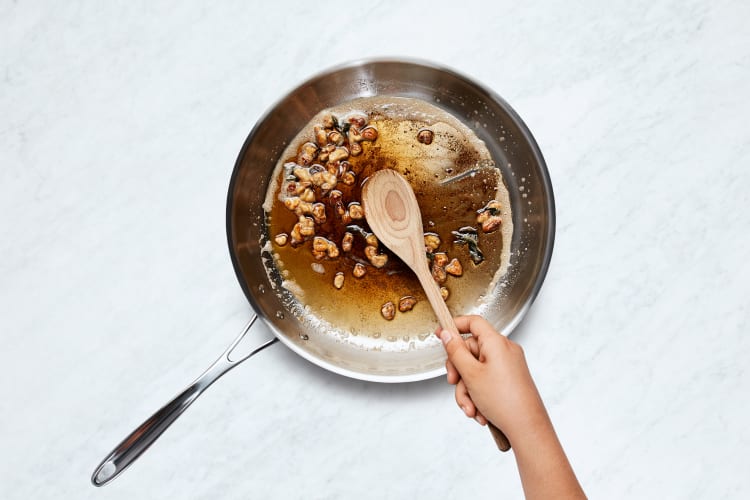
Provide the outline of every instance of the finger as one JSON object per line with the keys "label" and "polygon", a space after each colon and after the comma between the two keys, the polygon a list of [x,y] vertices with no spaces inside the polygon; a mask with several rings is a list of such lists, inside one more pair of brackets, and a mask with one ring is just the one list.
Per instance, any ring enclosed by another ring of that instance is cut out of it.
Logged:
{"label": "finger", "polygon": [[447,378],[448,383],[452,385],[456,385],[460,379],[460,375],[453,364],[450,360],[446,360],[446,364]]}
{"label": "finger", "polygon": [[487,426],[488,421],[478,409],[475,414],[474,418],[477,423],[483,426]]}
{"label": "finger", "polygon": [[500,343],[508,340],[503,336],[486,320],[482,316],[470,315],[468,316],[461,316],[454,318],[459,331],[464,332],[471,333],[473,338],[475,338],[480,351],[482,351],[482,346],[486,343]]}
{"label": "finger", "polygon": [[478,340],[473,337],[469,337],[464,339],[465,343],[466,341],[467,346],[474,357],[478,359],[479,357],[480,352],[479,345],[477,341]]}
{"label": "finger", "polygon": [[470,396],[463,380],[460,380],[456,386],[455,393],[455,398],[458,405],[462,410],[466,416],[470,418],[474,418],[477,411],[475,406]]}
{"label": "finger", "polygon": [[473,370],[478,363],[470,351],[462,337],[447,330],[443,329],[440,333],[440,337],[448,356],[448,358],[459,373],[462,374],[466,371]]}

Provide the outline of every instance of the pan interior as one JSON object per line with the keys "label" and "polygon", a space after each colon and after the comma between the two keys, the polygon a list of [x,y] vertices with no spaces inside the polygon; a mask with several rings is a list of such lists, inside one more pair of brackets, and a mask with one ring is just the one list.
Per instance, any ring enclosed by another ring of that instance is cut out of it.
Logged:
{"label": "pan interior", "polygon": [[[491,299],[476,308],[462,309],[461,313],[481,313],[507,335],[517,323],[539,290],[550,258],[554,226],[554,209],[548,175],[540,152],[523,123],[502,99],[465,78],[452,72],[423,64],[393,61],[377,61],[352,64],[313,78],[287,95],[258,123],[248,138],[238,158],[229,191],[227,221],[230,250],[240,283],[253,307],[282,341],[305,358],[332,371],[360,379],[393,382],[419,380],[444,373],[444,353],[436,338],[427,334],[437,325],[430,315],[424,316],[429,323],[415,335],[374,335],[338,328],[323,321],[307,321],[301,314],[291,314],[294,297],[279,285],[282,276],[265,270],[275,268],[270,246],[263,204],[276,164],[299,131],[322,109],[331,108],[361,97],[386,96],[417,98],[432,104],[451,114],[473,130],[486,146],[507,187],[512,209],[513,233],[507,270],[490,295]],[[342,302],[341,307],[353,306]]]}

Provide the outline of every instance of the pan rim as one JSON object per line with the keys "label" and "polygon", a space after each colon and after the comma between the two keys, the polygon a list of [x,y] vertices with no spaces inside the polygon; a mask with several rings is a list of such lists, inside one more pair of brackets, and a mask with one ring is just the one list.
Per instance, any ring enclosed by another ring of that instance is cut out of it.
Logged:
{"label": "pan rim", "polygon": [[259,129],[278,106],[296,91],[312,82],[344,70],[382,64],[398,64],[418,66],[447,74],[470,85],[503,108],[516,124],[538,165],[541,176],[541,182],[547,194],[545,201],[548,214],[546,232],[547,242],[542,261],[526,301],[518,310],[501,333],[508,337],[521,322],[538,296],[549,269],[553,253],[556,227],[556,206],[550,174],[546,162],[539,146],[527,125],[509,103],[493,90],[480,82],[446,66],[421,59],[402,57],[377,57],[373,58],[361,58],[330,67],[309,77],[286,92],[262,113],[247,136],[237,156],[229,182],[226,207],[226,225],[228,249],[235,274],[242,290],[255,313],[278,339],[294,352],[315,365],[337,374],[360,380],[383,383],[415,382],[434,378],[445,374],[446,370],[444,366],[428,371],[403,375],[380,375],[351,370],[329,362],[303,349],[290,340],[285,334],[270,321],[253,298],[253,294],[245,280],[235,250],[235,241],[232,235],[232,216],[234,209],[234,190],[243,158]]}

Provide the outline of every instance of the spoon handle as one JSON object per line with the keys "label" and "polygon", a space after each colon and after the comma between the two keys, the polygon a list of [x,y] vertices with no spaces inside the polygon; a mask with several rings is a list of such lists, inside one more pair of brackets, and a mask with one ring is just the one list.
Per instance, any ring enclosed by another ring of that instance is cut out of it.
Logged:
{"label": "spoon handle", "polygon": [[[442,328],[447,330],[454,334],[458,334],[459,332],[451,314],[440,293],[439,287],[430,274],[424,270],[415,270],[436,316]],[[504,452],[510,450],[511,446],[509,440],[501,430],[492,423],[488,422],[490,432],[499,450]]]}

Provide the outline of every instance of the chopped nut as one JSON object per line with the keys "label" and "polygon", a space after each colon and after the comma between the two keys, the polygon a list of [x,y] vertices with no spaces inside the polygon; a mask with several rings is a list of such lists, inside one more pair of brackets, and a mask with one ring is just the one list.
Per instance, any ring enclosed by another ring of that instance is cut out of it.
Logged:
{"label": "chopped nut", "polygon": [[413,296],[403,296],[399,301],[398,308],[400,312],[406,312],[412,310],[417,301]]}
{"label": "chopped nut", "polygon": [[325,252],[328,248],[329,241],[324,237],[316,236],[313,240],[313,244],[312,249],[316,252]]}
{"label": "chopped nut", "polygon": [[334,278],[333,284],[337,289],[341,289],[344,283],[344,273],[342,272],[337,272]]}
{"label": "chopped nut", "polygon": [[363,264],[359,263],[356,263],[353,270],[353,274],[356,278],[360,278],[366,274],[366,268]]}
{"label": "chopped nut", "polygon": [[327,256],[332,259],[333,259],[337,258],[340,254],[339,250],[335,243],[333,242],[329,242],[326,252]]}
{"label": "chopped nut", "polygon": [[315,158],[318,151],[318,148],[316,144],[311,142],[308,142],[302,145],[298,153],[297,159],[297,163],[304,166],[310,165]]}
{"label": "chopped nut", "polygon": [[311,177],[310,172],[308,168],[300,167],[296,167],[293,171],[294,175],[297,177],[299,181],[304,182],[311,182]]}
{"label": "chopped nut", "polygon": [[325,274],[325,268],[322,263],[315,262],[311,264],[311,267],[313,271],[319,274]]}
{"label": "chopped nut", "polygon": [[301,235],[300,228],[300,224],[298,221],[293,227],[290,234],[291,242],[292,246],[296,246],[304,241],[304,237]]}
{"label": "chopped nut", "polygon": [[322,126],[316,125],[313,130],[314,130],[315,141],[318,146],[322,147],[327,145],[327,136],[326,132]]}
{"label": "chopped nut", "polygon": [[369,261],[374,267],[378,268],[382,268],[387,262],[388,258],[387,254],[378,254],[378,250],[377,247],[368,245],[366,246],[364,251],[365,255]]}
{"label": "chopped nut", "polygon": [[392,320],[395,316],[395,305],[390,300],[381,306],[381,315],[387,320]]}
{"label": "chopped nut", "polygon": [[445,287],[440,287],[440,290],[441,296],[445,302],[446,299],[447,300],[450,294],[449,290]]}
{"label": "chopped nut", "polygon": [[312,203],[306,202],[304,201],[300,201],[294,211],[298,217],[305,215],[310,215],[312,212]]}
{"label": "chopped nut", "polygon": [[434,252],[439,246],[441,242],[440,237],[435,233],[424,233],[424,241],[426,249],[430,252]]}
{"label": "chopped nut", "polygon": [[433,264],[431,269],[431,273],[433,278],[435,282],[439,284],[443,284],[447,280],[447,276],[446,272],[444,268]]}
{"label": "chopped nut", "polygon": [[343,174],[342,179],[345,185],[351,186],[355,184],[356,180],[355,174],[351,171],[348,171]]}
{"label": "chopped nut", "polygon": [[487,220],[482,223],[482,228],[483,232],[488,233],[497,230],[501,225],[502,221],[501,217],[497,216],[490,216]]}
{"label": "chopped nut", "polygon": [[325,128],[329,128],[329,129],[334,127],[334,123],[335,118],[333,117],[334,116],[329,114],[324,116],[322,121]]}
{"label": "chopped nut", "polygon": [[317,172],[317,171],[311,174],[311,182],[316,186],[321,186],[325,181],[324,177],[323,176],[323,172]]}
{"label": "chopped nut", "polygon": [[292,211],[294,211],[298,206],[300,202],[300,201],[299,197],[290,197],[292,198],[288,198],[284,199],[284,204],[286,208]]}
{"label": "chopped nut", "polygon": [[362,147],[359,143],[355,142],[354,142],[350,144],[350,152],[351,156],[359,156],[362,152],[363,151]]}
{"label": "chopped nut", "polygon": [[458,259],[454,258],[449,264],[445,266],[445,271],[450,274],[454,276],[462,276],[463,272],[462,265]]}
{"label": "chopped nut", "polygon": [[349,152],[347,148],[343,146],[338,146],[334,151],[330,153],[329,158],[329,162],[332,162],[346,160],[349,156]]}
{"label": "chopped nut", "polygon": [[312,215],[316,224],[324,224],[326,221],[325,205],[319,202],[312,205]]}
{"label": "chopped nut", "polygon": [[300,225],[300,234],[303,236],[314,236],[315,232],[314,222],[312,218],[308,217],[300,217],[298,224]]}
{"label": "chopped nut", "polygon": [[486,234],[499,228],[502,222],[501,216],[501,205],[499,201],[492,199],[483,208],[477,211],[477,223],[481,225],[482,229]]}
{"label": "chopped nut", "polygon": [[350,146],[361,141],[362,140],[362,136],[358,127],[353,124],[349,129],[347,133],[347,137],[349,141]]}
{"label": "chopped nut", "polygon": [[350,232],[346,232],[343,237],[342,240],[341,246],[343,251],[347,252],[351,251],[354,238],[354,235]]}
{"label": "chopped nut", "polygon": [[369,233],[365,238],[366,244],[369,246],[377,247],[379,243],[379,242],[377,238],[374,233]]}
{"label": "chopped nut", "polygon": [[388,260],[388,258],[387,254],[378,254],[373,256],[373,257],[369,259],[371,264],[375,267],[377,268],[381,268],[385,266]]}
{"label": "chopped nut", "polygon": [[330,153],[323,149],[318,153],[317,159],[322,162],[324,163],[328,161]]}
{"label": "chopped nut", "polygon": [[441,267],[445,267],[445,266],[449,261],[447,254],[443,252],[439,252],[434,254],[433,259],[434,264],[439,266]]}
{"label": "chopped nut", "polygon": [[345,140],[344,136],[338,131],[334,130],[328,134],[328,141],[332,144],[337,145],[335,146],[340,146],[344,144]]}
{"label": "chopped nut", "polygon": [[361,129],[367,125],[367,116],[361,113],[354,113],[347,117],[347,121],[353,126],[355,126]]}
{"label": "chopped nut", "polygon": [[288,240],[288,235],[285,233],[281,233],[276,236],[274,240],[276,244],[280,246],[284,246],[287,244]]}
{"label": "chopped nut", "polygon": [[428,145],[432,143],[434,137],[434,133],[428,129],[422,129],[418,131],[417,138],[419,142]]}
{"label": "chopped nut", "polygon": [[378,135],[378,130],[371,126],[365,127],[367,128],[362,129],[361,134],[362,140],[367,141],[374,141],[377,139]]}
{"label": "chopped nut", "polygon": [[328,172],[325,172],[321,174],[324,180],[324,182],[320,185],[321,189],[325,190],[329,190],[333,189],[336,185],[338,181],[337,176]]}
{"label": "chopped nut", "polygon": [[315,173],[321,173],[325,171],[326,170],[324,166],[318,163],[316,163],[309,167],[309,171],[312,177]]}
{"label": "chopped nut", "polygon": [[353,220],[359,220],[364,218],[364,210],[361,204],[357,202],[353,202],[349,204],[348,208],[350,215]]}
{"label": "chopped nut", "polygon": [[300,199],[301,201],[310,203],[315,201],[315,195],[314,191],[310,187],[306,187],[300,194]]}

